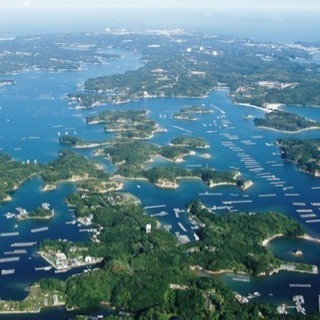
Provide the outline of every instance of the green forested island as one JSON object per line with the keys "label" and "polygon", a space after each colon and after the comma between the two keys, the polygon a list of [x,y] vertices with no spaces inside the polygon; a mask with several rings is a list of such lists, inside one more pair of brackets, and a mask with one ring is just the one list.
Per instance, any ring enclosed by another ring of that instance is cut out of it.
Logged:
{"label": "green forested island", "polygon": [[116,137],[121,138],[148,139],[152,137],[155,132],[160,131],[160,127],[154,121],[147,118],[148,110],[108,110],[101,113],[97,116],[89,117],[87,119],[87,124],[92,124],[105,123],[105,132],[117,132]]}
{"label": "green forested island", "polygon": [[283,159],[295,162],[299,169],[310,174],[314,176],[320,176],[320,139],[280,139],[277,141],[279,147],[281,151],[281,155]]}
{"label": "green forested island", "polygon": [[91,161],[85,157],[81,155],[66,150],[59,152],[59,158],[51,162],[46,166],[44,171],[41,173],[41,177],[45,185],[44,190],[55,188],[57,183],[64,181],[69,181],[73,182],[90,179],[102,179],[107,180],[110,178],[110,174],[104,171],[96,164]]}
{"label": "green forested island", "polygon": [[172,140],[171,139],[171,144],[177,146],[182,146],[189,147],[197,149],[204,149],[209,147],[208,143],[204,138],[200,137],[190,137],[180,136],[182,137],[177,137]]}
{"label": "green forested island", "polygon": [[90,148],[100,147],[106,145],[111,144],[111,142],[110,140],[102,141],[92,141],[88,142],[83,140],[83,139],[73,136],[69,135],[64,135],[59,138],[59,142],[62,144],[66,144],[72,146],[72,147],[81,149]]}
{"label": "green forested island", "polygon": [[[285,235],[296,236],[302,234],[302,228],[291,219],[276,213],[224,215],[216,214],[205,209],[198,200],[189,204],[189,214],[201,224],[198,233],[199,241],[185,245],[178,245],[173,235],[164,230],[156,220],[143,214],[143,209],[132,200],[124,195],[115,193],[99,194],[92,192],[83,197],[83,193],[76,193],[69,196],[67,201],[78,217],[91,217],[93,225],[100,226],[101,231],[97,236],[98,241],[87,245],[65,241],[46,240],[38,248],[46,258],[59,253],[53,265],[57,263],[63,267],[75,259],[74,263],[80,263],[79,256],[103,257],[100,268],[68,278],[64,281],[53,279],[44,279],[31,288],[30,296],[24,302],[4,301],[0,302],[0,309],[5,310],[10,306],[16,310],[39,310],[45,306],[43,296],[58,295],[54,300],[69,308],[84,308],[94,306],[101,302],[108,303],[120,310],[130,311],[132,319],[167,319],[174,315],[189,319],[217,318],[224,319],[238,315],[244,317],[260,313],[266,318],[277,318],[275,309],[269,305],[241,304],[235,299],[235,295],[219,281],[209,277],[202,277],[193,271],[196,265],[212,271],[223,269],[258,274],[271,271],[280,266],[281,261],[273,256],[270,251],[262,246],[262,241],[267,237],[281,233]],[[145,230],[148,223],[151,227],[150,233]]]}
{"label": "green forested island", "polygon": [[277,130],[282,131],[292,132],[296,132],[307,129],[316,129],[320,128],[320,122],[309,120],[299,115],[288,112],[277,110],[273,110],[273,111],[265,114],[265,118],[254,118],[254,122],[257,127],[263,127]]}

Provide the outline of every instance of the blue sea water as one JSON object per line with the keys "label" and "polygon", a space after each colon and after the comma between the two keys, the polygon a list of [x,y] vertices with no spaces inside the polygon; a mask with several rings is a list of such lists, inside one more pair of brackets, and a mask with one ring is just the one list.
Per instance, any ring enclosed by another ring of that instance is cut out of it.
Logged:
{"label": "blue sea water", "polygon": [[[64,94],[76,91],[87,78],[135,69],[140,66],[139,56],[121,51],[122,58],[101,66],[84,66],[83,71],[57,73],[32,71],[10,76],[16,82],[16,86],[0,88],[0,149],[20,161],[35,160],[45,163],[56,158],[62,146],[58,143],[59,134],[66,133],[90,140],[103,140],[113,135],[104,133],[102,126],[87,125],[84,120],[86,116],[108,109],[132,109],[145,108],[150,110],[150,116],[168,131],[157,134],[149,141],[159,145],[168,145],[172,138],[181,135],[202,136],[209,142],[210,148],[187,157],[183,163],[175,163],[157,158],[155,164],[189,167],[215,168],[219,170],[239,170],[243,178],[253,180],[254,186],[243,192],[233,186],[219,186],[211,189],[197,179],[183,179],[179,181],[179,188],[175,190],[162,190],[145,181],[124,180],[124,191],[130,192],[139,198],[144,206],[164,205],[161,209],[147,209],[148,214],[155,214],[163,210],[169,214],[159,218],[160,223],[172,225],[172,232],[179,232],[193,238],[193,230],[185,212],[176,217],[173,208],[183,209],[189,201],[199,198],[209,207],[229,206],[235,213],[240,211],[255,212],[280,211],[297,219],[311,236],[319,237],[320,206],[313,204],[319,202],[320,181],[297,170],[294,164],[282,161],[275,141],[279,138],[291,136],[307,138],[319,136],[319,131],[307,131],[293,135],[256,128],[252,120],[242,118],[249,114],[255,117],[264,117],[264,111],[253,107],[235,105],[230,101],[227,90],[219,90],[202,99],[180,99],[168,98],[146,99],[119,106],[109,104],[88,110],[77,110],[68,104]],[[73,218],[73,214],[66,206],[63,199],[76,189],[72,184],[61,184],[57,190],[41,192],[42,182],[38,177],[28,181],[12,194],[13,201],[0,205],[0,233],[19,232],[19,236],[2,237],[0,244],[0,257],[4,257],[4,252],[12,250],[11,244],[17,242],[39,242],[46,237],[55,239],[60,238],[75,241],[87,240],[87,235],[79,232],[79,226],[65,224]],[[233,275],[226,275],[221,277],[230,287],[242,293],[257,291],[261,292],[260,300],[280,303],[290,301],[292,295],[299,293],[305,295],[307,312],[314,312],[317,307],[317,296],[320,291],[320,280],[318,275],[283,273],[267,278],[250,278],[250,282],[235,281]],[[29,253],[20,256],[20,261],[0,265],[1,269],[16,269],[15,274],[1,277],[1,299],[21,299],[26,296],[25,287],[43,276],[58,276],[52,271],[35,271],[34,268],[45,265],[44,261],[34,255],[36,246],[27,249]],[[300,260],[320,266],[316,255],[319,245],[303,240],[284,239],[270,243],[270,249],[287,260],[296,259],[289,252],[303,248],[304,255]],[[43,202],[49,202],[57,214],[51,222],[40,222],[24,221],[19,223],[5,218],[4,214],[20,206],[32,211]],[[215,112],[197,115],[197,121],[173,120],[173,114],[182,108],[194,104],[203,104]],[[320,115],[317,108],[288,106],[284,108],[319,121]],[[69,316],[63,310],[45,312],[47,317],[63,319]],[[312,210],[314,218],[307,218],[298,213],[302,202],[305,210]],[[312,288],[292,288],[289,283],[310,283]],[[96,161],[102,161],[101,157],[94,157],[91,150],[81,150],[80,152]],[[30,229],[48,226],[48,231],[32,234]],[[103,160],[104,167],[110,171],[115,170],[108,160]],[[65,278],[77,270],[58,275]],[[184,232],[178,223],[186,227],[188,231]],[[202,157],[209,152],[211,158]]]}

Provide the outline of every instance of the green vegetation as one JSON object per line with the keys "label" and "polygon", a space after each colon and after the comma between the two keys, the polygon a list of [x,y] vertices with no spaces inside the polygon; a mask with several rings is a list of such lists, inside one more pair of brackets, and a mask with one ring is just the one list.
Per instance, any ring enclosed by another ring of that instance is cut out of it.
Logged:
{"label": "green vegetation", "polygon": [[[142,208],[123,195],[114,193],[102,195],[90,193],[83,197],[81,192],[68,196],[68,203],[73,206],[78,216],[93,215],[93,221],[103,227],[99,238],[100,242],[92,244],[88,250],[93,255],[102,255],[104,259],[101,269],[69,278],[60,284],[55,282],[46,284],[50,289],[65,288],[66,307],[84,308],[96,305],[102,301],[107,302],[118,308],[132,312],[133,319],[169,319],[173,314],[187,319],[198,319],[209,318],[224,319],[238,315],[243,317],[261,312],[266,318],[276,313],[272,307],[261,304],[240,305],[234,298],[234,294],[219,281],[212,278],[202,278],[194,274],[190,269],[190,265],[200,265],[211,270],[216,270],[221,267],[245,271],[256,274],[277,267],[281,261],[273,256],[261,243],[264,238],[280,232],[291,236],[300,235],[302,231],[298,224],[291,219],[275,213],[265,214],[216,215],[202,208],[201,202],[196,201],[189,205],[191,215],[202,223],[199,231],[200,241],[178,246],[173,236],[162,229],[155,220],[143,214]],[[68,242],[51,242],[49,246],[67,254],[75,245]],[[146,234],[145,226],[149,223],[152,227],[151,232]],[[189,250],[195,247],[199,250]]]}
{"label": "green vegetation", "polygon": [[166,147],[161,147],[159,150],[159,154],[165,158],[175,161],[177,161],[182,160],[182,157],[186,155],[192,154],[192,153],[188,148],[181,146],[164,146]]}
{"label": "green vegetation", "polygon": [[[125,177],[146,178],[152,183],[159,184],[159,181],[166,181],[176,183],[177,178],[188,177],[196,177],[201,178],[204,182],[210,186],[219,183],[231,183],[236,185],[237,181],[234,177],[234,173],[221,172],[209,169],[207,170],[195,170],[191,171],[178,167],[154,167],[148,170],[143,170],[143,164],[151,159],[152,156],[159,154],[169,159],[175,160],[180,158],[187,154],[190,154],[190,150],[185,147],[173,146],[160,148],[148,143],[137,141],[121,141],[116,143],[110,148],[105,149],[105,154],[115,164],[119,166],[119,167],[116,173]],[[201,141],[191,139],[189,144],[195,144],[204,143]]]}
{"label": "green vegetation", "polygon": [[59,182],[64,181],[72,181],[85,180],[91,178],[101,179],[108,180],[110,175],[101,169],[98,168],[97,165],[92,162],[82,155],[76,154],[67,150],[59,152],[59,158],[55,160],[48,164],[45,171],[41,175],[42,179],[46,185],[54,185]]}
{"label": "green vegetation", "polygon": [[0,51],[7,51],[2,60],[0,69],[0,73],[5,74],[19,72],[26,70],[42,70],[59,71],[61,70],[76,71],[80,69],[84,63],[88,63],[101,64],[108,60],[119,58],[119,55],[104,53],[100,50],[105,48],[103,41],[100,41],[98,36],[86,34],[56,34],[54,35],[31,36],[21,37],[17,37],[0,44]]}
{"label": "green vegetation", "polygon": [[265,127],[269,128],[283,131],[294,132],[306,129],[315,128],[320,128],[320,122],[316,122],[311,120],[305,119],[304,117],[291,113],[278,110],[273,111],[265,114],[265,119],[259,118],[254,119],[255,125],[259,127]]}
{"label": "green vegetation", "polygon": [[[217,280],[209,278],[199,278],[188,268],[193,261],[195,253],[186,254],[187,246],[177,246],[173,236],[162,229],[155,220],[143,214],[142,208],[134,203],[132,199],[120,193],[100,194],[89,193],[84,198],[81,192],[68,196],[68,204],[75,208],[76,216],[86,216],[93,215],[93,221],[103,227],[99,238],[100,242],[93,244],[89,250],[92,254],[103,255],[104,261],[101,269],[67,279],[64,283],[66,290],[66,306],[80,308],[93,306],[102,301],[109,302],[114,306],[132,312],[135,319],[157,319],[161,316],[166,319],[173,315],[182,316],[186,319],[203,319],[214,315],[220,319],[229,314],[245,314],[253,311],[253,305],[244,306],[235,301],[234,294]],[[290,221],[292,227],[287,226],[288,218],[279,219],[279,223],[265,229],[265,224],[278,219],[270,219],[261,225],[261,229],[273,232],[283,231],[280,227],[280,220],[293,232],[289,234],[299,233],[297,225]],[[243,229],[242,216],[234,215],[234,221],[226,219],[222,226],[240,233]],[[62,252],[70,252],[73,245],[67,242],[61,242],[50,244]],[[265,315],[273,313],[273,308],[262,306],[254,306]],[[216,228],[216,223],[207,219],[208,226],[204,228],[203,232],[210,228]],[[257,219],[251,229],[260,226],[259,222],[265,215],[257,215]],[[152,227],[151,232],[146,234],[145,226],[149,223]],[[204,252],[209,239],[204,239]],[[223,228],[219,224],[218,228],[222,232]],[[234,247],[233,252],[240,251]],[[232,228],[228,226],[232,221]],[[253,243],[259,238],[255,237]],[[201,257],[200,263],[205,258]]]}
{"label": "green vegetation", "polygon": [[180,109],[180,113],[212,113],[215,111],[212,109],[206,108],[205,106],[201,105],[193,105],[189,107],[184,107]]}
{"label": "green vegetation", "polygon": [[47,307],[53,307],[58,306],[65,305],[65,289],[66,291],[65,283],[60,281],[56,279],[44,279],[37,283],[34,284],[30,287],[26,289],[29,293],[25,299],[21,301],[11,301],[0,300],[0,312],[7,313],[21,312],[30,313],[35,313],[40,312],[41,309]]}
{"label": "green vegetation", "polygon": [[[152,97],[202,97],[221,85],[230,87],[230,96],[236,102],[253,104],[263,107],[269,103],[297,104],[306,105],[320,105],[320,85],[316,63],[312,63],[312,55],[306,43],[297,48],[287,45],[268,43],[263,44],[231,37],[212,37],[200,34],[180,33],[171,35],[170,41],[163,35],[136,34],[119,35],[116,40],[112,37],[111,42],[117,41],[118,48],[139,52],[143,57],[144,66],[134,71],[129,71],[124,74],[118,74],[90,79],[86,81],[85,86],[89,93],[97,94],[96,101],[103,100],[99,95],[108,94],[115,104],[137,99]],[[180,113],[173,117],[180,119],[193,119],[193,117],[187,117]],[[307,63],[298,63],[302,58]],[[155,48],[154,43],[162,44]],[[319,47],[318,43],[314,46]]]}
{"label": "green vegetation", "polygon": [[[183,33],[171,34],[169,40],[167,35],[129,32],[118,34],[97,33],[46,35],[34,37],[20,37],[0,43],[0,51],[10,53],[3,56],[0,73],[6,74],[30,69],[63,70],[79,70],[84,63],[101,63],[120,56],[104,53],[107,45],[140,53],[144,66],[137,70],[114,75],[89,79],[84,86],[88,91],[79,93],[72,93],[67,96],[81,107],[92,107],[110,101],[118,103],[145,97],[198,97],[206,95],[222,83],[229,86],[231,98],[238,102],[244,102],[262,106],[268,103],[276,103],[310,105],[320,105],[320,86],[317,63],[312,63],[313,54],[310,53],[309,44],[303,43],[298,47],[269,43],[257,43],[252,41],[223,36],[213,37],[196,33]],[[314,43],[315,48],[319,48],[319,43]],[[302,58],[306,63],[298,63]],[[160,46],[155,47],[156,42]]]}
{"label": "green vegetation", "polygon": [[29,218],[32,219],[48,219],[53,217],[53,211],[42,207],[40,207],[28,213]]}
{"label": "green vegetation", "polygon": [[210,169],[195,169],[194,171],[193,169],[193,174],[200,177],[208,186],[214,186],[215,184],[219,184],[230,183],[236,185],[237,181],[235,177],[235,173],[231,172],[223,172]]}
{"label": "green vegetation", "polygon": [[177,178],[189,177],[193,177],[192,172],[183,168],[177,167],[154,167],[146,171],[144,171],[144,175],[150,182],[155,184],[159,184],[160,181],[164,181],[176,183]]}
{"label": "green vegetation", "polygon": [[[301,227],[291,219],[275,213],[265,214],[257,214],[217,215],[205,209],[198,200],[189,205],[190,215],[199,222],[200,228],[197,232],[201,240],[185,245],[178,245],[174,236],[163,229],[156,220],[144,214],[142,207],[138,205],[135,198],[127,194],[111,192],[107,193],[81,192],[68,195],[67,204],[75,210],[76,216],[80,219],[90,219],[92,224],[100,231],[95,234],[95,242],[88,244],[57,240],[44,240],[39,249],[46,258],[59,268],[71,268],[77,265],[85,264],[87,259],[103,259],[100,268],[61,281],[52,279],[41,280],[37,288],[38,295],[31,301],[32,294],[26,300],[33,310],[52,305],[63,304],[69,308],[88,308],[103,302],[110,303],[117,308],[131,312],[134,319],[167,319],[174,315],[189,319],[217,318],[222,319],[238,315],[243,317],[261,312],[266,317],[270,317],[275,311],[271,306],[251,304],[241,305],[234,299],[234,294],[219,281],[212,278],[201,278],[191,270],[190,265],[198,265],[211,270],[217,270],[221,268],[249,272],[255,274],[270,271],[282,262],[261,245],[263,239],[278,233],[293,236],[302,234]],[[9,306],[15,310],[28,310],[23,302],[5,302],[3,304],[4,311]],[[146,232],[146,224],[151,224],[151,233]],[[49,300],[55,301],[50,305]]]}
{"label": "green vegetation", "polygon": [[198,149],[202,149],[207,148],[209,147],[208,143],[204,138],[200,137],[192,137],[180,136],[182,137],[177,137],[172,140],[171,143],[172,144],[176,146],[183,146]]}
{"label": "green vegetation", "polygon": [[104,152],[107,158],[111,159],[112,163],[118,166],[118,169],[116,173],[126,177],[141,177],[141,171],[145,162],[150,161],[152,157],[158,152],[158,148],[155,145],[139,141],[121,140],[115,143],[111,148],[105,148]]}
{"label": "green vegetation", "polygon": [[96,107],[111,101],[109,96],[104,95],[85,93],[75,93],[73,94],[68,94],[68,98],[70,102],[73,102],[77,103],[76,109],[77,108],[82,108],[87,109]]}
{"label": "green vegetation", "polygon": [[314,176],[320,176],[320,140],[316,139],[303,140],[301,139],[278,139],[278,145],[281,151],[281,155],[283,159],[295,162],[300,170],[304,171]]}
{"label": "green vegetation", "polygon": [[280,214],[276,213],[253,214],[243,213],[235,215],[233,214],[215,214],[202,207],[201,201],[194,201],[189,206],[189,214],[204,226],[197,232],[201,241],[189,245],[193,248],[197,248],[190,256],[191,263],[198,265],[209,270],[227,270],[242,271],[257,275],[263,273],[269,273],[280,266],[280,260],[274,257],[272,253],[266,248],[262,246],[262,241],[276,234],[292,236],[302,235],[303,231],[300,225],[292,219]]}
{"label": "green vegetation", "polygon": [[117,133],[116,137],[120,138],[149,139],[156,132],[160,130],[158,125],[154,121],[147,118],[148,110],[108,110],[103,112],[97,116],[89,117],[87,119],[87,123],[89,124],[106,123],[105,131],[110,132],[115,132]]}
{"label": "green vegetation", "polygon": [[9,199],[8,193],[12,192],[12,191],[17,189],[23,182],[27,180],[31,177],[39,173],[43,170],[43,166],[38,164],[32,163],[27,164],[12,160],[9,156],[0,153],[0,169],[1,173],[0,182],[0,201],[3,201]]}
{"label": "green vegetation", "polygon": [[75,148],[91,148],[98,147],[106,145],[111,144],[111,142],[110,140],[99,142],[90,141],[90,142],[85,141],[77,137],[68,135],[65,135],[61,137],[60,136],[59,141],[60,143],[70,145]]}
{"label": "green vegetation", "polygon": [[122,188],[122,184],[120,182],[111,180],[95,179],[86,179],[88,180],[80,181],[77,186],[77,189],[82,192],[93,193],[104,193],[112,191],[121,189]]}

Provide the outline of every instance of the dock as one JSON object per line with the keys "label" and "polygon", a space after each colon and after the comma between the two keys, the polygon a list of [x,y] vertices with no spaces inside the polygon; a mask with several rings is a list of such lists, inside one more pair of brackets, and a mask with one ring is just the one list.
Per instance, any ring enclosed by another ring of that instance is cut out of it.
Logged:
{"label": "dock", "polygon": [[304,222],[309,223],[319,223],[320,221],[320,219],[313,219],[311,220],[307,220]]}
{"label": "dock", "polygon": [[1,275],[7,275],[14,274],[15,270],[16,269],[4,269],[2,270],[1,271]]}
{"label": "dock", "polygon": [[30,233],[34,233],[46,231],[50,229],[47,227],[40,227],[42,228],[37,228],[29,230],[32,232]]}
{"label": "dock", "polygon": [[183,225],[181,222],[178,222],[179,227],[185,232],[187,232],[187,230]]}
{"label": "dock", "polygon": [[164,211],[161,211],[161,212],[153,214],[150,214],[150,217],[160,217],[168,215],[168,212]]}
{"label": "dock", "polygon": [[19,236],[19,232],[7,232],[3,233],[0,233],[0,237],[6,237]]}
{"label": "dock", "polygon": [[4,252],[4,255],[8,255],[23,254],[27,254],[27,250],[24,249],[20,250],[8,251]]}
{"label": "dock", "polygon": [[17,242],[19,243],[15,243],[11,244],[11,247],[29,247],[33,246],[37,244],[37,242]]}
{"label": "dock", "polygon": [[258,195],[258,197],[274,197],[277,195],[275,194],[262,194]]}
{"label": "dock", "polygon": [[0,258],[0,263],[4,263],[15,262],[20,260],[20,257],[11,257],[9,258]]}
{"label": "dock", "polygon": [[290,282],[289,287],[293,287],[306,288],[311,288],[311,284],[302,284],[304,283],[298,284],[300,283],[296,284],[291,284]]}
{"label": "dock", "polygon": [[151,209],[160,208],[164,208],[167,206],[164,204],[160,205],[156,205],[143,207],[145,208],[143,209]]}

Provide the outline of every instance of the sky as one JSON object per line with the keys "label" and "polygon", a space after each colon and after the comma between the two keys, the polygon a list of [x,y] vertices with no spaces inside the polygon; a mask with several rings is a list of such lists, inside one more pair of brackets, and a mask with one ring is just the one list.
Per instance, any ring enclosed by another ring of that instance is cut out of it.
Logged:
{"label": "sky", "polygon": [[0,38],[23,35],[62,32],[102,31],[106,28],[144,29],[149,28],[179,28],[204,32],[211,31],[217,33],[229,34],[263,40],[287,41],[302,40],[320,40],[317,30],[320,30],[320,0],[0,0]]}
{"label": "sky", "polygon": [[182,8],[189,7],[203,7],[215,9],[226,8],[269,8],[276,9],[299,10],[320,10],[320,0],[270,0],[266,1],[260,0],[193,0],[118,0],[55,0],[29,0],[25,1],[17,0],[0,0],[0,9],[25,9],[50,8],[67,8],[74,7],[83,8],[98,7],[102,8],[119,7],[178,7]]}

